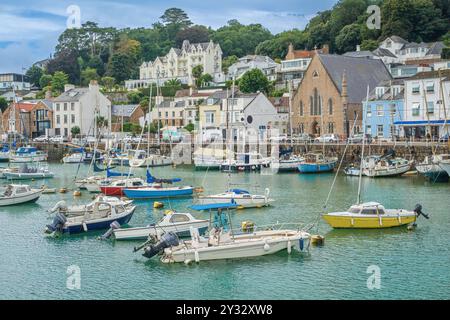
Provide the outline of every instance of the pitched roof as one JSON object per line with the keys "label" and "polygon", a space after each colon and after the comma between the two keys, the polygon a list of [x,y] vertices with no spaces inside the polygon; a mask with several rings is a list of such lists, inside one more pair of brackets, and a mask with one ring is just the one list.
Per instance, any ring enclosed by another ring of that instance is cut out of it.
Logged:
{"label": "pitched roof", "polygon": [[[410,80],[428,79],[431,78],[438,78],[439,76],[439,71],[437,70],[433,71],[430,71],[420,72],[413,76],[407,79]],[[450,69],[443,69],[445,70],[441,70],[441,77],[447,78],[445,77],[450,77]]]}
{"label": "pitched roof", "polygon": [[211,95],[211,92],[204,92],[196,90],[194,90],[192,91],[192,95],[190,95],[190,91],[191,90],[187,89],[176,90],[175,96],[176,98],[189,97],[187,96],[194,97],[207,97]]}
{"label": "pitched roof", "polygon": [[131,105],[112,105],[111,108],[111,115],[114,116],[119,116],[130,117],[136,110],[139,106],[138,104],[135,104]]}
{"label": "pitched roof", "polygon": [[283,96],[281,97],[270,97],[268,98],[271,102],[276,108],[281,107],[289,107],[289,97]]}
{"label": "pitched roof", "polygon": [[384,48],[378,48],[371,52],[374,54],[381,57],[385,56],[390,57],[396,58],[398,57],[389,50]]}
{"label": "pitched roof", "polygon": [[[22,102],[15,103],[15,106],[16,110],[20,110],[20,112],[31,112],[33,108],[38,104],[36,103],[25,102],[21,101]],[[13,105],[12,103],[11,106]]]}
{"label": "pitched roof", "polygon": [[63,93],[52,101],[57,102],[74,102],[78,101],[81,97],[89,91],[89,88],[75,88],[67,91]]}
{"label": "pitched roof", "polygon": [[344,56],[353,57],[372,57],[375,55],[372,52],[368,51],[351,51],[343,54]]}
{"label": "pitched roof", "polygon": [[336,55],[318,54],[320,60],[338,89],[340,93],[342,89],[342,77],[345,71],[346,75],[348,92],[348,103],[360,103],[365,98],[368,84],[370,90],[372,89],[383,80],[390,80],[392,78],[388,70],[382,61],[378,59],[366,59]]}
{"label": "pitched roof", "polygon": [[427,55],[438,55],[442,54],[442,50],[447,47],[446,46],[442,41],[438,41],[438,42],[433,43],[430,45],[430,49],[428,50]]}
{"label": "pitched roof", "polygon": [[398,36],[394,35],[390,36],[389,38],[392,40],[399,43],[407,44],[408,42],[408,41]]}

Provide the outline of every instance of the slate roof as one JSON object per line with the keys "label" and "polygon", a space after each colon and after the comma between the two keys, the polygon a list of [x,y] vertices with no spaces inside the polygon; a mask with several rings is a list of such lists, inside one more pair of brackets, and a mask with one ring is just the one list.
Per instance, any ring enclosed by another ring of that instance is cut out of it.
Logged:
{"label": "slate roof", "polygon": [[139,106],[138,104],[133,104],[135,105],[112,105],[111,110],[111,115],[114,116],[118,116],[131,117],[131,116],[136,110]]}
{"label": "slate roof", "polygon": [[[439,71],[437,70],[435,71],[430,71],[420,72],[413,76],[407,79],[410,80],[416,80],[432,78],[437,78],[439,75]],[[441,77],[446,78],[450,77],[450,69],[443,69],[445,70],[441,70]]]}
{"label": "slate roof", "polygon": [[367,85],[369,85],[369,90],[375,88],[377,84],[384,80],[391,80],[392,78],[388,70],[384,64],[380,59],[365,59],[352,57],[348,57],[336,55],[318,54],[320,60],[338,89],[340,93],[342,89],[342,77],[345,71],[347,80],[348,94],[348,103],[361,103],[366,96],[367,89]]}
{"label": "slate roof", "polygon": [[48,108],[52,110],[52,105],[53,101],[52,100],[44,99],[33,99],[29,100],[24,100],[19,102],[33,103],[36,104],[40,102],[41,102],[47,106]]}
{"label": "slate roof", "polygon": [[[381,97],[376,94],[376,89],[374,88],[369,94],[369,101],[391,100],[399,100],[404,98],[404,86],[403,88],[404,80],[402,79],[397,79],[393,80],[385,80],[378,84],[377,87],[384,87],[385,89],[384,93]],[[398,85],[402,86],[401,91],[400,89],[399,93],[394,96],[393,97],[392,86],[400,86]]]}
{"label": "slate roof", "polygon": [[59,96],[54,99],[53,102],[74,102],[79,101],[80,98],[89,91],[89,88],[74,88],[63,93]]}
{"label": "slate roof", "polygon": [[443,48],[447,47],[446,46],[442,41],[437,41],[439,42],[432,43],[428,52],[426,53],[429,55],[434,54],[432,55],[437,55],[442,53]]}
{"label": "slate roof", "polygon": [[343,54],[344,56],[353,57],[372,57],[375,55],[372,52],[368,51],[351,51]]}
{"label": "slate roof", "polygon": [[385,56],[390,57],[397,58],[397,56],[387,49],[383,48],[378,48],[371,52],[374,54],[381,57],[381,56]]}
{"label": "slate roof", "polygon": [[392,40],[396,42],[405,44],[409,42],[408,41],[398,36],[394,35],[390,36],[389,38]]}

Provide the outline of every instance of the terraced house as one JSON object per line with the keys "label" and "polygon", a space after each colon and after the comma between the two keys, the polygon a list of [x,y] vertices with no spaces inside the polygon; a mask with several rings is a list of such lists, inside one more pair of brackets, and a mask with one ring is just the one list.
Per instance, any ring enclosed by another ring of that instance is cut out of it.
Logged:
{"label": "terraced house", "polygon": [[293,113],[292,118],[294,133],[307,133],[317,136],[327,133],[335,133],[344,138],[349,136],[351,130],[354,126],[354,132],[362,132],[362,102],[367,96],[367,85],[371,91],[383,80],[391,80],[392,78],[387,68],[381,60],[325,54],[316,54],[309,65],[293,97],[292,108]]}

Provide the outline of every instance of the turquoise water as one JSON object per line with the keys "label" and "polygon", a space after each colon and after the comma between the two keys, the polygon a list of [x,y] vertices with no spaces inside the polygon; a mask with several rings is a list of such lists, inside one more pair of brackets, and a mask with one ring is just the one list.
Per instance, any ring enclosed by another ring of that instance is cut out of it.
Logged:
{"label": "turquoise water", "polygon": [[[96,239],[99,232],[55,239],[43,237],[43,229],[51,220],[46,211],[62,198],[71,203],[89,201],[93,196],[84,191],[81,198],[74,198],[71,193],[42,195],[37,203],[10,207],[0,207],[0,299],[450,299],[450,184],[431,184],[419,177],[400,177],[389,179],[363,179],[364,199],[382,202],[387,207],[403,207],[412,209],[416,203],[422,203],[425,212],[430,214],[431,220],[420,219],[416,231],[408,231],[404,228],[385,230],[333,230],[321,221],[319,225],[319,233],[325,236],[325,246],[312,248],[309,257],[284,252],[270,256],[238,260],[203,262],[187,266],[183,264],[165,265],[156,259],[148,260],[132,250],[138,242],[101,241]],[[233,174],[233,182],[259,184],[262,188],[269,187],[276,202],[269,208],[241,210],[231,214],[234,227],[244,220],[251,220],[260,225],[281,222],[309,223],[314,221],[321,210],[333,179],[333,174],[303,175],[293,173],[273,175],[249,174]],[[156,168],[153,172],[156,177],[182,177],[185,183],[204,187],[207,193],[224,191],[227,176],[219,172],[196,172],[188,167]],[[358,179],[339,175],[327,210],[343,210],[355,202]],[[50,164],[51,169],[57,173],[57,177],[45,182],[52,187],[71,186],[77,165]],[[138,226],[154,222],[162,216],[162,211],[153,209],[150,202],[141,202],[129,225]],[[78,265],[81,271],[81,289],[69,290],[66,286],[67,266]],[[366,282],[370,274],[365,272],[370,265],[378,265],[381,273],[381,289],[368,290]],[[165,202],[165,208],[171,207],[182,212],[193,202],[189,198]],[[208,214],[196,214],[200,218],[207,218]],[[35,181],[32,185],[41,185],[42,181]]]}

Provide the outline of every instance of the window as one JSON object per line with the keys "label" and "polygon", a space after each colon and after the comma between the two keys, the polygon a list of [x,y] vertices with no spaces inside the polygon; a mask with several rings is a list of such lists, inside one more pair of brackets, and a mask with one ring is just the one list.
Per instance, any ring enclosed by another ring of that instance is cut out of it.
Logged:
{"label": "window", "polygon": [[64,103],[64,111],[67,111],[67,103]]}
{"label": "window", "polygon": [[67,124],[67,119],[68,121],[67,116],[67,115],[64,115],[64,124]]}
{"label": "window", "polygon": [[333,132],[334,134],[334,124],[335,123],[332,122],[328,123],[328,133],[332,134]]}
{"label": "window", "polygon": [[371,118],[372,114],[371,106],[369,104],[368,109],[366,113],[366,117],[368,118]]}
{"label": "window", "polygon": [[300,123],[299,128],[299,133],[304,133],[304,124],[302,123]]}
{"label": "window", "polygon": [[192,117],[192,111],[188,111],[188,116],[191,117]]}
{"label": "window", "polygon": [[419,116],[420,114],[420,104],[414,104],[412,107],[412,116]]}
{"label": "window", "polygon": [[366,134],[372,135],[372,132],[371,127],[372,126],[368,125],[366,127]]}
{"label": "window", "polygon": [[74,111],[75,107],[75,103],[72,102],[71,105],[71,111]]}
{"label": "window", "polygon": [[418,83],[414,83],[413,85],[412,83],[412,94],[419,94],[420,92],[420,85]]}
{"label": "window", "polygon": [[303,106],[303,102],[301,100],[300,103],[300,108],[299,112],[300,116],[303,116],[304,114]]}
{"label": "window", "polygon": [[208,124],[214,124],[214,116],[215,116],[214,112],[205,112],[205,117],[207,125]]}
{"label": "window", "polygon": [[56,117],[56,123],[59,124],[60,124],[60,117],[58,114]]}
{"label": "window", "polygon": [[158,117],[161,118],[161,112],[158,112]]}
{"label": "window", "polygon": [[165,112],[165,117],[168,118],[168,112]]}
{"label": "window", "polygon": [[75,123],[75,115],[72,114],[71,117],[71,122],[72,124]]}
{"label": "window", "polygon": [[329,98],[328,101],[329,114],[332,115],[333,113],[333,102],[331,98]]}
{"label": "window", "polygon": [[429,93],[434,93],[434,83],[432,82],[427,82],[426,87],[426,92]]}
{"label": "window", "polygon": [[189,221],[189,218],[187,216],[179,214],[175,214],[170,218],[170,222],[172,223],[183,222]]}
{"label": "window", "polygon": [[383,135],[384,130],[383,129],[383,125],[377,125],[377,135],[378,137],[382,137]]}
{"label": "window", "polygon": [[430,114],[434,114],[434,102],[427,102],[427,113]]}
{"label": "window", "polygon": [[391,103],[390,106],[390,114],[393,116],[395,116],[397,111],[396,109],[396,105],[395,103]]}
{"label": "window", "polygon": [[175,111],[172,111],[172,117],[175,117]]}
{"label": "window", "polygon": [[56,111],[60,111],[60,105],[58,102],[56,105]]}
{"label": "window", "polygon": [[383,106],[384,105],[377,105],[376,108],[377,112],[377,116],[382,116],[384,115]]}

